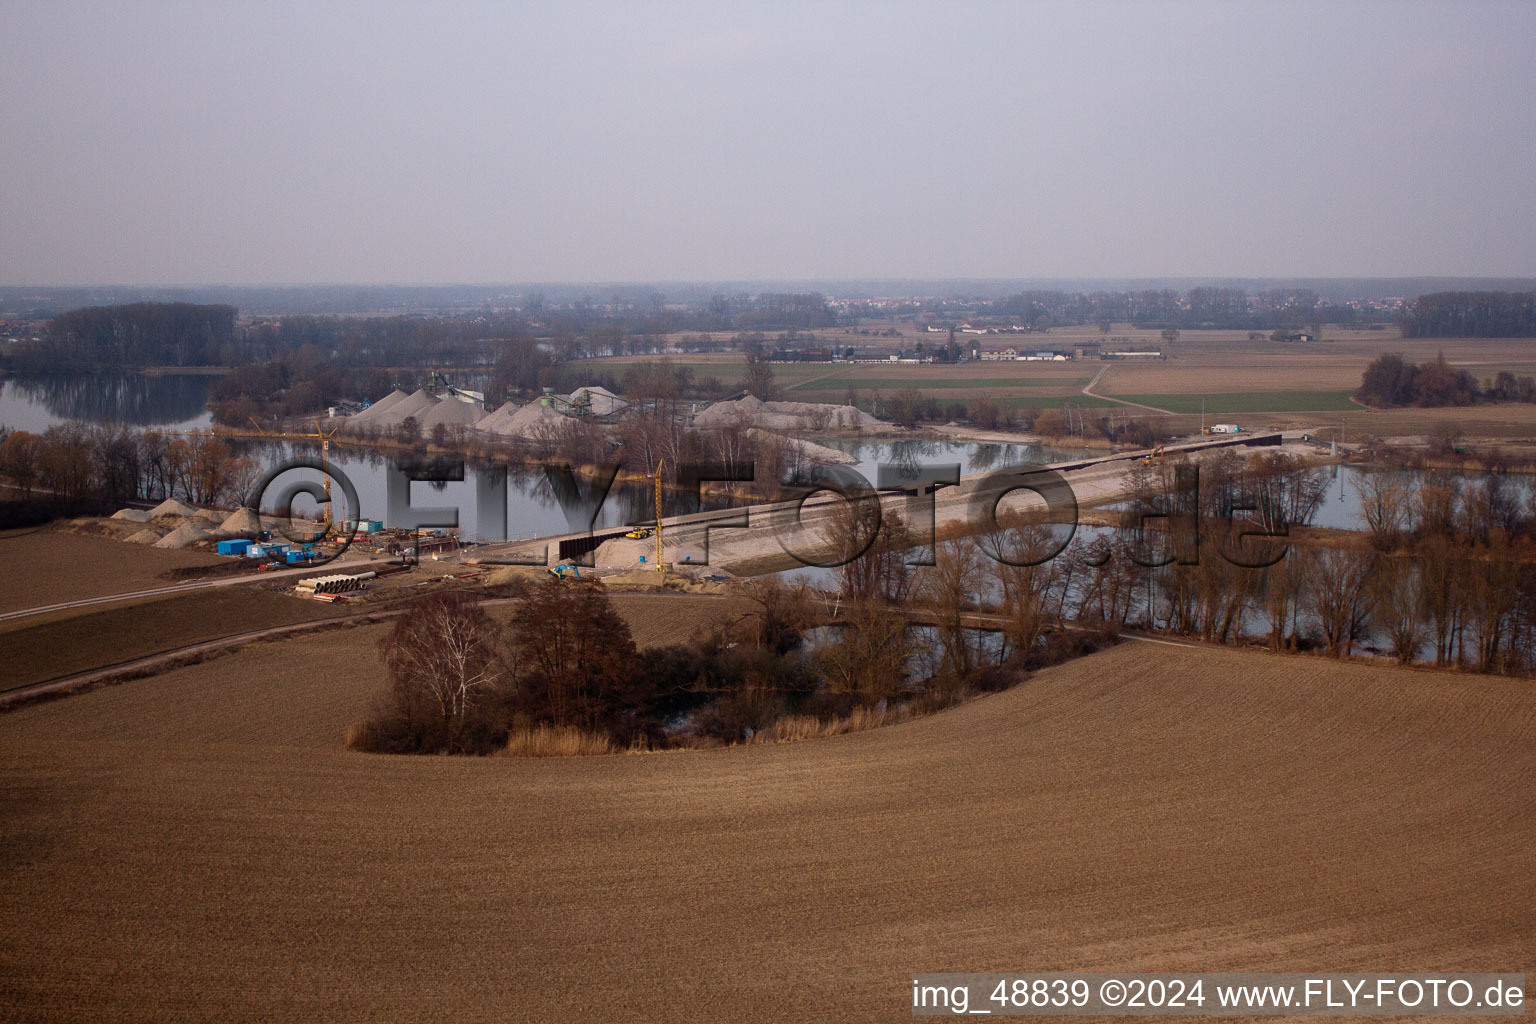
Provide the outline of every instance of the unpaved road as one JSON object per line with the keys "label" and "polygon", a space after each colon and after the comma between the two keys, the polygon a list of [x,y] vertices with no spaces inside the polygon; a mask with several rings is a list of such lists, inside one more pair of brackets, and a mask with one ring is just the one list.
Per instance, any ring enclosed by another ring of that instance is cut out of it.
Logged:
{"label": "unpaved road", "polygon": [[1082,388],[1082,395],[1116,403],[1120,405],[1166,415],[1175,415],[1169,410],[1163,409],[1122,399],[1111,395],[1104,395],[1092,390],[1113,367],[1106,365],[1100,369],[1090,382]]}

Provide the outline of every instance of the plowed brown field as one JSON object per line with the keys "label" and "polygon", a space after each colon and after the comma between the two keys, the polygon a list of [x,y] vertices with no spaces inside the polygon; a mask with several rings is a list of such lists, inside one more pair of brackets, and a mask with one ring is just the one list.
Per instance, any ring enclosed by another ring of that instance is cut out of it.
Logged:
{"label": "plowed brown field", "polygon": [[1019,688],[905,725],[827,740],[689,753],[533,760],[375,757],[345,752],[340,733],[378,686],[373,628],[255,647],[208,664],[0,716],[0,1018],[32,1020],[909,1020],[909,972],[940,970],[1527,970],[1536,949],[1536,693],[1528,683],[1133,642],[1041,674]]}

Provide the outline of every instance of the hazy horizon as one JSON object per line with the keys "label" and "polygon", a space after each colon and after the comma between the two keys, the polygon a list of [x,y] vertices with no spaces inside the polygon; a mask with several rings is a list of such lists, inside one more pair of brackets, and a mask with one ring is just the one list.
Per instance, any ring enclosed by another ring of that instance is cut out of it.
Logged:
{"label": "hazy horizon", "polygon": [[367,286],[546,283],[606,285],[755,281],[1000,281],[1535,277],[1536,72],[1527,58],[1536,7],[1512,3],[958,5],[574,6],[519,11],[489,5],[273,4],[251,10],[186,3],[101,5],[0,2],[0,28],[14,48],[0,72],[8,102],[0,111],[1,285],[51,287]]}

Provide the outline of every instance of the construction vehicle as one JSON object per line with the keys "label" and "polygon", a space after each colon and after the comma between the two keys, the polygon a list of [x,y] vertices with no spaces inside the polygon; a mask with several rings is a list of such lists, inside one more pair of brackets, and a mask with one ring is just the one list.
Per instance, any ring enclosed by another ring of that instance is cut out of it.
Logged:
{"label": "construction vehicle", "polygon": [[624,535],[628,539],[648,539],[654,535],[655,531],[652,527],[641,526],[630,530]]}
{"label": "construction vehicle", "polygon": [[581,579],[579,568],[574,562],[566,561],[546,569],[547,573],[555,579],[559,580],[571,577]]}
{"label": "construction vehicle", "polygon": [[1150,453],[1139,460],[1142,465],[1150,466],[1153,465],[1155,460],[1157,464],[1161,464],[1164,458],[1164,447],[1161,444]]}

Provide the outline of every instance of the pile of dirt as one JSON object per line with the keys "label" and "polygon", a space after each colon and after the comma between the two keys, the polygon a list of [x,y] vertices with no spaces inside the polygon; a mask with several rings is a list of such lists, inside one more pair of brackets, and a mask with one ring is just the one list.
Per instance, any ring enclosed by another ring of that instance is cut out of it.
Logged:
{"label": "pile of dirt", "polygon": [[409,395],[397,390],[360,413],[345,419],[348,430],[367,428],[382,430],[392,430],[400,426],[406,418],[414,417],[420,423],[441,401],[423,388]]}
{"label": "pile of dirt", "polygon": [[124,538],[125,542],[130,543],[148,545],[157,545],[159,540],[165,535],[165,531],[153,526],[146,526],[145,528]]}
{"label": "pile of dirt", "polygon": [[568,401],[574,406],[580,407],[597,416],[608,416],[619,412],[628,407],[629,403],[601,386],[588,386],[574,389],[568,397]]}
{"label": "pile of dirt", "polygon": [[223,520],[218,529],[218,533],[231,535],[248,533],[253,534],[261,532],[262,528],[259,518],[253,510],[247,508],[243,508],[236,511]]}
{"label": "pile of dirt", "polygon": [[171,549],[178,549],[187,547],[198,541],[206,539],[209,534],[193,522],[188,522],[179,526],[155,542],[154,546],[158,548]]}
{"label": "pile of dirt", "polygon": [[380,417],[380,426],[398,427],[408,418],[413,418],[420,422],[436,407],[440,400],[424,389],[419,389]]}
{"label": "pile of dirt", "polygon": [[552,404],[546,404],[542,401],[535,401],[506,415],[511,403],[475,423],[475,429],[510,437],[533,438],[543,436],[566,422],[568,418],[557,411]]}
{"label": "pile of dirt", "polygon": [[660,586],[668,579],[665,574],[659,573],[653,568],[642,568],[614,574],[602,576],[602,582],[606,585],[633,585]]}
{"label": "pile of dirt", "polygon": [[348,429],[353,429],[373,425],[377,425],[377,421],[394,407],[409,397],[405,392],[395,389],[388,395],[356,414],[346,418],[345,424]]}
{"label": "pile of dirt", "polygon": [[652,567],[655,553],[655,538],[635,539],[617,537],[603,542],[595,551],[593,556],[596,566],[615,568]]}
{"label": "pile of dirt", "polygon": [[481,418],[473,425],[476,430],[494,433],[503,433],[513,416],[518,412],[520,407],[515,402],[507,402]]}
{"label": "pile of dirt", "polygon": [[173,498],[168,498],[149,512],[150,518],[156,519],[166,516],[175,516],[185,518],[189,518],[196,515],[199,510],[192,506],[187,505]]}
{"label": "pile of dirt", "polygon": [[738,400],[715,403],[697,414],[693,424],[702,429],[716,429],[737,425],[783,431],[862,430],[889,429],[891,425],[853,406],[781,401],[764,402],[750,395]]}
{"label": "pile of dirt", "polygon": [[545,577],[548,571],[544,566],[531,565],[529,566],[501,566],[493,568],[486,576],[485,581],[486,586],[495,586],[510,583],[517,580],[529,581]]}
{"label": "pile of dirt", "polygon": [[472,426],[484,416],[484,408],[477,402],[452,396],[440,401],[424,416],[418,418],[423,432],[429,431],[439,424],[447,426],[463,425],[467,427]]}
{"label": "pile of dirt", "polygon": [[137,509],[125,508],[113,514],[111,519],[133,523],[145,523],[150,521],[152,517],[150,512]]}
{"label": "pile of dirt", "polygon": [[804,458],[817,463],[835,465],[857,465],[858,459],[846,452],[813,443],[809,441],[751,427],[747,432],[748,438],[756,442],[777,441],[786,442]]}

